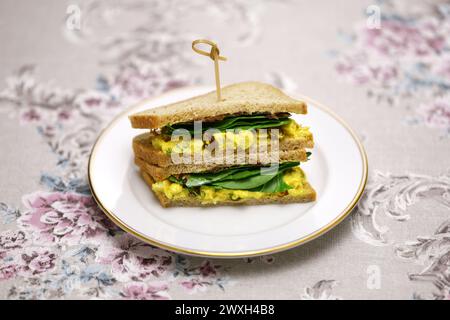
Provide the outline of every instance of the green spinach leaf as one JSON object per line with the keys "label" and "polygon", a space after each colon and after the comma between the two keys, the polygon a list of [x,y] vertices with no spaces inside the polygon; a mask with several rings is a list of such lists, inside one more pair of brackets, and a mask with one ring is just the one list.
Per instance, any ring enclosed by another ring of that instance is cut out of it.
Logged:
{"label": "green spinach leaf", "polygon": [[212,186],[227,189],[233,189],[246,190],[253,189],[265,184],[276,176],[276,174],[272,174],[268,175],[257,175],[249,177],[244,179],[236,180],[229,180],[214,182],[211,184]]}
{"label": "green spinach leaf", "polygon": [[191,174],[178,178],[171,176],[169,180],[183,185],[188,188],[192,188],[199,187],[203,185],[207,186],[211,186],[218,189],[227,189],[246,190],[266,192],[282,192],[291,188],[282,179],[284,172],[290,168],[297,166],[300,162],[286,162],[275,166],[270,167],[254,166],[242,166],[231,168],[216,172],[196,173]]}
{"label": "green spinach leaf", "polygon": [[283,192],[293,188],[289,185],[284,182],[283,178],[284,172],[279,174],[278,174],[272,179],[263,185],[262,185],[251,190],[249,191],[255,191],[268,193]]}
{"label": "green spinach leaf", "polygon": [[[202,122],[202,133],[210,128],[214,128],[220,131],[224,131],[234,129],[239,129],[244,130],[268,128],[278,127],[288,123],[290,120],[288,115],[284,114],[277,118],[270,118],[266,115],[262,114],[257,114],[253,115],[249,115],[233,116],[227,117],[222,120],[211,122]],[[165,126],[162,130],[163,133],[170,135],[177,129],[184,129],[188,131],[192,134],[194,134],[194,122],[189,122],[187,123],[179,123]]]}

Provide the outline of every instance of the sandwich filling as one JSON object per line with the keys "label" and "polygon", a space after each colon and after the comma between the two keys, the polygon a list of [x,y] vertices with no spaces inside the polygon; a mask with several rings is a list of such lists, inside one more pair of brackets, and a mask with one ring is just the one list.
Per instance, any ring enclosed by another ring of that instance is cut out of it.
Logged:
{"label": "sandwich filling", "polygon": [[304,173],[298,166],[300,162],[285,162],[276,167],[243,166],[227,169],[217,172],[210,172],[172,176],[162,181],[154,183],[152,186],[153,191],[164,194],[167,198],[177,200],[182,200],[194,197],[205,204],[211,203],[215,204],[219,202],[228,200],[237,201],[244,199],[257,199],[271,197],[281,197],[289,195],[300,196],[310,191],[308,183]]}
{"label": "sandwich filling", "polygon": [[[272,133],[272,129],[277,129],[278,138],[281,143],[286,139],[301,139],[305,141],[313,141],[312,135],[308,127],[304,127],[295,122],[295,120],[289,118],[290,114],[282,113],[283,114],[271,115],[262,114],[252,115],[246,115],[231,117],[226,117],[221,120],[213,122],[204,122],[202,125],[202,133],[213,127],[216,131],[209,136],[202,134],[202,140],[194,136],[194,123],[182,123],[166,126],[161,131],[161,135],[157,136],[152,139],[152,145],[155,149],[160,150],[167,154],[174,152],[201,152],[208,145],[214,141],[227,147],[231,145],[234,149],[241,148],[247,150],[253,144],[257,144],[263,139],[270,145]],[[178,129],[182,129],[190,133],[193,138],[188,142],[181,143],[175,140],[171,140],[171,135]]]}

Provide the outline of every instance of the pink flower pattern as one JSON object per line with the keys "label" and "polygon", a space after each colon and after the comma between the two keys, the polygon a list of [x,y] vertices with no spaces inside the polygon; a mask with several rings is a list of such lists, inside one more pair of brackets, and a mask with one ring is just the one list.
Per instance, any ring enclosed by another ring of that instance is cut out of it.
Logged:
{"label": "pink flower pattern", "polygon": [[198,266],[193,268],[188,269],[189,273],[189,277],[181,281],[181,286],[185,288],[189,294],[193,294],[198,292],[202,292],[206,291],[210,287],[216,285],[223,290],[222,282],[226,280],[220,277],[220,270],[222,266],[213,264],[210,260],[206,260]]}
{"label": "pink flower pattern", "polygon": [[166,300],[170,298],[167,292],[168,288],[167,284],[161,283],[150,283],[136,282],[132,282],[125,285],[121,293],[122,297],[127,300]]}
{"label": "pink flower pattern", "polygon": [[46,249],[38,248],[28,248],[21,254],[19,262],[19,273],[24,276],[33,276],[41,274],[51,270],[55,267],[56,255],[50,251]]}
{"label": "pink flower pattern", "polygon": [[418,115],[426,125],[430,127],[434,127],[444,129],[450,129],[450,95],[445,97],[439,98],[429,103],[421,104],[417,110]]}
{"label": "pink flower pattern", "polygon": [[450,14],[438,14],[440,8],[437,3],[430,11],[437,14],[411,15],[386,7],[381,7],[384,15],[379,29],[371,29],[365,25],[358,25],[352,41],[345,51],[339,52],[335,67],[338,74],[344,79],[358,86],[365,86],[369,96],[377,98],[377,101],[385,101],[391,104],[405,104],[416,112],[412,120],[406,123],[421,124],[443,131],[445,135],[450,135],[447,104],[442,102],[442,96],[447,96],[450,89],[450,36]]}
{"label": "pink flower pattern", "polygon": [[0,235],[0,252],[3,251],[9,251],[9,250],[22,248],[23,246],[27,241],[25,233],[23,231],[11,230],[6,230],[8,231],[1,232]]}
{"label": "pink flower pattern", "polygon": [[173,255],[163,250],[148,245],[128,234],[119,235],[115,240],[117,246],[104,246],[99,249],[97,256],[97,261],[102,264],[107,264],[111,266],[111,272],[117,280],[122,282],[137,281],[145,281],[160,277],[173,268]]}
{"label": "pink flower pattern", "polygon": [[97,206],[91,196],[82,195],[74,193],[48,192],[37,192],[24,197],[24,203],[27,210],[19,220],[19,224],[27,230],[32,231],[35,241],[42,245],[49,245],[62,244],[75,245],[83,242],[98,241],[108,233],[108,228],[111,224]]}
{"label": "pink flower pattern", "polygon": [[0,280],[7,280],[13,278],[18,274],[19,268],[17,264],[10,263],[8,264],[3,264],[5,265],[0,264]]}

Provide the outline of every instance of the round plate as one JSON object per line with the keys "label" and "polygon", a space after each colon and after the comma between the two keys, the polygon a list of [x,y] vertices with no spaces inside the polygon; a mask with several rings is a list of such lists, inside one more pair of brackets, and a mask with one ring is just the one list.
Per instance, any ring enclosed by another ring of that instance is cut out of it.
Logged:
{"label": "round plate", "polygon": [[273,205],[200,208],[163,208],[140,176],[138,169],[133,163],[132,138],[145,130],[132,129],[127,115],[146,109],[174,102],[212,91],[210,87],[193,87],[172,91],[157,98],[145,101],[127,110],[114,119],[99,137],[94,146],[89,160],[88,171],[89,183],[95,199],[104,212],[122,229],[151,244],[168,250],[191,255],[217,257],[247,257],[277,252],[297,246],[315,238],[335,226],[347,216],[360,198],[366,184],[368,167],[366,153],[355,135],[347,125],[327,108],[306,97],[295,95],[308,104],[308,115],[293,115],[294,120],[303,125],[309,126],[314,136],[315,146],[309,161],[301,165],[310,183],[317,191],[317,200],[313,203]]}

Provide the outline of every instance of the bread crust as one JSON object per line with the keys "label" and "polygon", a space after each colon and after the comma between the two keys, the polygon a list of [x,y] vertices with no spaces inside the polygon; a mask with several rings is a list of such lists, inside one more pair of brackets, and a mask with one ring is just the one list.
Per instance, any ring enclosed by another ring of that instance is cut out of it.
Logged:
{"label": "bread crust", "polygon": [[316,200],[316,191],[307,183],[305,187],[308,191],[304,194],[299,196],[287,195],[280,196],[273,194],[268,194],[267,197],[258,199],[251,199],[227,200],[216,203],[202,203],[199,199],[192,197],[181,200],[175,200],[167,198],[163,193],[153,191],[151,187],[155,182],[149,174],[141,170],[141,174],[144,180],[155,195],[163,207],[203,207],[226,206],[253,205],[278,204],[299,203],[311,202]]}
{"label": "bread crust", "polygon": [[307,114],[307,105],[302,101],[297,100],[290,97],[277,88],[271,85],[259,82],[244,82],[226,86],[221,89],[222,101],[218,102],[215,91],[202,95],[167,105],[154,108],[133,114],[129,116],[130,121],[133,128],[144,128],[155,129],[164,127],[165,125],[183,122],[187,122],[212,118],[224,115],[261,113],[265,112],[273,114],[283,112],[302,114]]}

